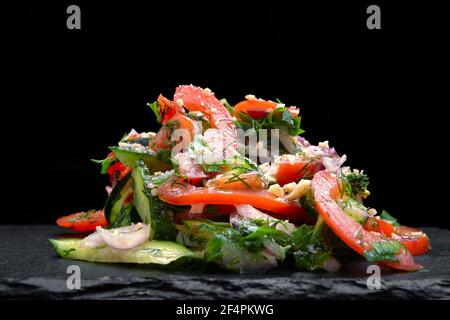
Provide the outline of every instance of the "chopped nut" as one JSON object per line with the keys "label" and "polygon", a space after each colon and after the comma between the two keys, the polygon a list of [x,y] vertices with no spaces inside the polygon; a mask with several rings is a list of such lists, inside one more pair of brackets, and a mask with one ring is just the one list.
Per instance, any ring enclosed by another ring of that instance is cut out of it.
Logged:
{"label": "chopped nut", "polygon": [[292,183],[289,183],[283,186],[283,190],[285,193],[289,193],[294,190],[294,188],[298,185],[294,182],[290,182]]}
{"label": "chopped nut", "polygon": [[296,163],[294,162],[298,159],[297,158],[295,155],[289,154],[284,154],[280,156],[279,156],[274,159],[274,164],[277,165],[281,162],[279,161],[287,161],[292,165]]}
{"label": "chopped nut", "polygon": [[184,103],[182,99],[181,98],[177,98],[179,99],[176,99],[175,104],[176,102],[177,107],[181,107],[180,108],[184,106]]}
{"label": "chopped nut", "polygon": [[145,132],[147,133],[142,133],[140,134],[141,138],[153,138],[157,135],[156,134],[155,132]]}
{"label": "chopped nut", "polygon": [[255,95],[249,94],[245,96],[245,99],[250,100],[256,100],[256,99]]}
{"label": "chopped nut", "polygon": [[212,89],[206,88],[204,90],[203,88],[203,92],[206,94],[211,95],[214,93],[210,90]]}
{"label": "chopped nut", "polygon": [[[286,199],[291,200],[298,200],[308,194],[311,188],[311,180],[303,179],[297,184],[293,183],[295,186],[286,197]],[[283,186],[286,187],[287,185]],[[290,185],[292,184],[287,184]]]}
{"label": "chopped nut", "polygon": [[329,141],[322,141],[324,142],[319,142],[318,146],[323,149],[328,149],[329,147]]}
{"label": "chopped nut", "polygon": [[275,177],[275,176],[277,172],[277,166],[271,165],[270,161],[262,164],[259,167],[263,175],[265,180],[266,180],[270,183],[276,183],[277,181]]}
{"label": "chopped nut", "polygon": [[350,174],[350,167],[346,166],[344,167],[342,167],[341,172],[345,177],[347,175]]}
{"label": "chopped nut", "polygon": [[294,155],[290,155],[290,153],[287,158],[288,158],[288,161],[290,165],[294,165],[296,160],[296,157]]}
{"label": "chopped nut", "polygon": [[364,199],[366,198],[371,194],[369,190],[365,189],[362,193],[361,195]]}
{"label": "chopped nut", "polygon": [[284,192],[282,187],[278,184],[273,184],[275,185],[271,185],[268,190],[269,193],[277,197],[282,197],[284,196]]}
{"label": "chopped nut", "polygon": [[270,162],[266,162],[260,165],[259,164],[259,168],[263,171],[263,173],[267,172],[270,168],[271,167]]}

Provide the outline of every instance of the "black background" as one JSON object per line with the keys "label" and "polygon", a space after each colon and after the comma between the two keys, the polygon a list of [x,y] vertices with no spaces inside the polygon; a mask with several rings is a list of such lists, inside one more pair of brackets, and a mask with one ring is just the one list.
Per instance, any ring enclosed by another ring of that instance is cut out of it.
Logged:
{"label": "black background", "polygon": [[[449,41],[446,11],[439,4],[402,2],[395,3],[335,1],[330,3],[310,1],[198,1],[178,3],[167,1],[143,4],[129,2],[57,1],[2,6],[0,12],[1,78],[0,112],[2,189],[1,223],[53,223],[56,217],[79,210],[102,207],[106,197],[104,189],[107,179],[89,159],[101,159],[108,153],[107,147],[115,144],[131,127],[139,131],[157,130],[156,123],[145,102],[154,101],[160,92],[170,97],[178,84],[193,84],[211,88],[218,97],[237,103],[248,92],[267,99],[280,98],[284,103],[300,106],[305,137],[314,143],[325,140],[349,157],[348,165],[365,169],[371,178],[371,197],[369,204],[380,210],[385,208],[405,224],[450,227],[447,184],[449,178],[447,158]],[[382,30],[366,29],[366,9],[369,4],[378,4],[381,8]],[[68,30],[66,9],[71,3],[81,6],[81,30]]]}

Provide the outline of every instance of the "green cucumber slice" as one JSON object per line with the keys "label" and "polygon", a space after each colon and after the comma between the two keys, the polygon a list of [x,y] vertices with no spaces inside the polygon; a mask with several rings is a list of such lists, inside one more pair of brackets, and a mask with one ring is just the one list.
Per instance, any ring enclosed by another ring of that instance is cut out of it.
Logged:
{"label": "green cucumber slice", "polygon": [[367,209],[364,205],[357,201],[351,198],[349,198],[344,201],[340,199],[339,198],[338,203],[346,214],[351,218],[357,222],[361,224],[364,224],[367,220],[369,216],[368,217]]}
{"label": "green cucumber slice", "polygon": [[164,159],[164,153],[157,153],[153,152],[150,148],[143,146],[139,144],[129,144],[119,147],[111,147],[110,150],[116,154],[117,158],[123,163],[131,168],[135,168],[137,161],[142,160],[146,165],[149,169],[150,173],[153,173],[157,171],[166,171],[172,169],[172,165],[169,159]]}
{"label": "green cucumber slice", "polygon": [[158,197],[151,195],[151,190],[148,186],[150,181],[150,173],[148,168],[144,162],[141,160],[136,162],[136,166],[132,173],[132,177],[134,182],[134,205],[140,217],[142,222],[151,225],[150,239],[170,240],[174,240],[176,236],[176,230],[171,218],[171,213],[167,206],[160,201]]}
{"label": "green cucumber slice", "polygon": [[127,174],[124,178],[120,180],[111,192],[105,204],[104,208],[105,216],[108,222],[111,227],[119,227],[129,225],[131,221],[130,215],[131,211],[131,204],[124,204],[125,200],[133,194],[131,174]]}
{"label": "green cucumber slice", "polygon": [[49,239],[56,253],[63,258],[96,262],[117,263],[155,264],[162,265],[167,265],[182,258],[201,259],[203,255],[190,250],[184,246],[171,241],[148,241],[137,247],[129,250],[118,250],[105,245],[95,248],[80,248],[80,243],[82,239],[76,238],[63,238],[61,239]]}

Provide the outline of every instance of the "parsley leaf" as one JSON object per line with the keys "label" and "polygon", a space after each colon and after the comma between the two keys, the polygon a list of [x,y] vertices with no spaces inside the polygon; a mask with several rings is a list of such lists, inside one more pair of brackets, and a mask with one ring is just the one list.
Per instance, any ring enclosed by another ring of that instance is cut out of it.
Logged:
{"label": "parsley leaf", "polygon": [[233,227],[219,230],[209,225],[204,227],[200,227],[201,232],[212,232],[212,236],[206,246],[205,254],[207,261],[218,263],[233,271],[242,267],[242,257],[250,254],[256,261],[252,260],[252,264],[256,265],[261,262],[256,262],[258,258],[263,260],[265,252],[269,249],[272,253],[276,251],[276,256],[278,260],[283,260],[287,252],[292,254],[296,267],[301,270],[317,271],[324,268],[325,263],[329,258],[331,254],[331,248],[321,240],[322,231],[325,225],[323,219],[318,219],[316,226],[303,225],[297,228],[292,234],[288,234],[276,228],[277,224],[271,223],[263,219],[258,219],[254,220],[240,220],[233,222]]}
{"label": "parsley leaf", "polygon": [[208,241],[205,253],[206,260],[209,262],[217,262],[221,261],[223,257],[223,253],[222,249],[225,245],[223,237],[217,237],[217,236],[212,239]]}
{"label": "parsley leaf", "polygon": [[293,254],[296,268],[303,270],[315,271],[323,269],[325,263],[331,255],[331,249],[319,239],[317,229],[312,226],[304,224],[296,229],[292,234],[291,240],[291,250]]}
{"label": "parsley leaf", "polygon": [[384,261],[398,261],[397,254],[399,253],[403,246],[399,241],[391,240],[387,240],[385,241],[381,241],[373,243],[372,249],[368,250],[364,253],[365,257],[369,262]]}
{"label": "parsley leaf", "polygon": [[358,173],[357,173],[352,172],[342,177],[344,181],[345,187],[345,191],[352,197],[354,197],[358,195],[364,195],[367,190],[369,183],[369,179],[368,175],[362,172]]}
{"label": "parsley leaf", "polygon": [[210,164],[204,163],[206,164],[202,164],[202,167],[205,173],[218,172],[220,172],[222,168],[222,165],[220,164],[216,164],[214,163]]}
{"label": "parsley leaf", "polygon": [[400,226],[400,224],[397,220],[397,219],[392,216],[385,210],[384,209],[380,215],[380,218],[385,221],[396,227],[399,226]]}
{"label": "parsley leaf", "polygon": [[[207,243],[205,251],[206,261],[219,263],[227,269],[244,271],[248,268],[253,269],[264,269],[268,267],[274,266],[275,258],[282,261],[289,246],[282,246],[287,243],[289,236],[285,233],[269,226],[264,221],[256,220],[238,220],[233,223],[233,227],[225,228],[220,228],[210,224],[200,226],[199,230],[202,232],[210,232],[212,237]],[[265,251],[271,251],[270,255]]]}

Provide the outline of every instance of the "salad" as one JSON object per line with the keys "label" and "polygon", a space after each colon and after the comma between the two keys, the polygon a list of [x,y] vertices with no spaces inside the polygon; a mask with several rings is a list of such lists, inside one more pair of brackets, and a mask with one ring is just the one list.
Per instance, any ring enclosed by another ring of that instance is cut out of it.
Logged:
{"label": "salad", "polygon": [[101,173],[109,176],[108,195],[103,209],[76,213],[57,219],[58,226],[72,229],[81,234],[70,238],[51,238],[50,242],[58,255],[64,258],[99,262],[181,266],[214,264],[235,272],[264,272],[283,264],[310,271],[324,270],[333,272],[339,270],[341,252],[354,251],[371,263],[376,263],[392,269],[414,271],[422,268],[413,258],[430,251],[430,243],[426,234],[419,230],[403,226],[384,209],[380,214],[363,203],[369,195],[369,176],[363,171],[345,166],[346,156],[339,154],[325,141],[313,146],[302,135],[299,108],[284,105],[281,101],[262,100],[250,94],[233,106],[224,99],[219,100],[210,89],[203,89],[189,84],[177,87],[172,100],[160,95],[156,102],[147,104],[161,126],[158,132],[138,132],[132,130],[124,136],[103,160],[93,160],[101,166]]}

